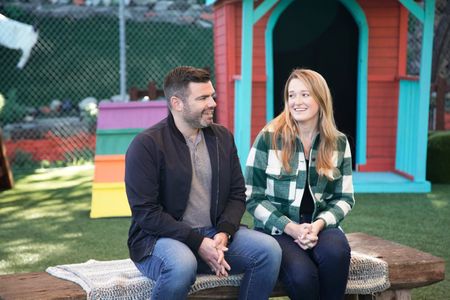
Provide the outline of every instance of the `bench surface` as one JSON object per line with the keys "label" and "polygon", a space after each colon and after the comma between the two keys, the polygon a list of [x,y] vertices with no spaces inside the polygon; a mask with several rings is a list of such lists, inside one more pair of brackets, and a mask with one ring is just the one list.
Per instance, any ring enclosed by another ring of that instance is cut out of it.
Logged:
{"label": "bench surface", "polygon": [[[379,258],[384,260],[388,263],[391,286],[390,290],[399,290],[410,289],[425,286],[443,280],[445,275],[445,260],[413,248],[362,233],[349,233],[347,237],[351,246],[352,250]],[[86,299],[86,293],[80,286],[72,282],[60,279],[50,275],[45,272],[38,272],[34,273],[29,273],[5,275],[0,276],[0,299],[8,300],[15,299]],[[220,287],[214,289],[214,293],[212,294],[211,290],[202,290],[189,297],[189,299],[210,299],[214,294],[214,299],[230,299],[237,298],[238,292],[238,287]],[[281,285],[277,285],[273,292],[272,296],[284,296],[286,294]]]}

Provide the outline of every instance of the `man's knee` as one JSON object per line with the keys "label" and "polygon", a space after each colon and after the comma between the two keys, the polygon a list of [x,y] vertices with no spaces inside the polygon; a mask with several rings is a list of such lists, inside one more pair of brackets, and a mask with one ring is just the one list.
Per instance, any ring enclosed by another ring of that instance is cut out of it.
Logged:
{"label": "man's knee", "polygon": [[197,270],[197,261],[194,255],[190,254],[191,255],[185,255],[169,261],[167,259],[162,269],[161,275],[168,277],[173,278],[174,282],[177,282],[182,285],[187,284],[191,285],[195,282]]}
{"label": "man's knee", "polygon": [[259,261],[266,262],[278,267],[281,263],[282,251],[280,246],[278,242],[271,236],[254,230],[245,229],[245,240],[248,248],[252,250],[255,258]]}

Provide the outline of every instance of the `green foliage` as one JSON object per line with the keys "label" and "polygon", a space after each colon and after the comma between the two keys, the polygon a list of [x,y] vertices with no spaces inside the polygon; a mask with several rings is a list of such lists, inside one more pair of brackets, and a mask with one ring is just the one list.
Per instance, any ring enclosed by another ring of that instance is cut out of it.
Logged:
{"label": "green foliage", "polygon": [[25,117],[26,113],[26,106],[18,102],[17,93],[17,89],[13,89],[15,88],[9,90],[4,101],[3,108],[0,104],[0,125],[5,124],[12,123],[20,121]]}
{"label": "green foliage", "polygon": [[7,16],[12,19],[18,19],[24,16],[24,11],[20,6],[12,5],[5,5],[3,9],[3,13],[0,9],[0,13],[1,13]]}
{"label": "green foliage", "polygon": [[64,155],[65,159],[65,163],[64,166],[76,166],[88,164],[92,164],[94,159],[94,153],[90,148],[86,147],[82,149],[74,149],[73,151],[65,153]]}
{"label": "green foliage", "polygon": [[13,164],[12,163],[13,169],[13,171],[21,170],[22,169],[26,169],[30,171],[34,170],[40,167],[40,162],[34,159],[32,154],[28,152],[21,150],[17,150],[14,155]]}
{"label": "green foliage", "polygon": [[427,179],[434,183],[450,183],[450,131],[445,131],[443,132],[436,132],[429,135],[428,143],[427,156]]}

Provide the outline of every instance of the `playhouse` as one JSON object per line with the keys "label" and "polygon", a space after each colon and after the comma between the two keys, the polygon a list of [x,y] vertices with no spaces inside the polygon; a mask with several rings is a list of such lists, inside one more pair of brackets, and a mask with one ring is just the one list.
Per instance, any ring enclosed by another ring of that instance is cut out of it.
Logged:
{"label": "playhouse", "polygon": [[[208,0],[208,4],[214,5],[214,44],[216,89],[218,106],[216,112],[217,121],[233,131],[243,167],[253,139],[262,127],[282,110],[282,87],[291,70],[296,67],[306,67],[319,71],[328,82],[334,98],[335,119],[339,129],[348,135],[353,154],[355,192],[430,192],[430,184],[425,178],[432,43],[433,39],[434,0],[426,0],[422,3],[411,0],[333,0],[325,1],[303,0],[266,0],[262,1],[244,0]],[[146,103],[132,102],[119,104],[109,103],[100,105],[97,136],[91,217],[130,216],[130,211],[125,193],[124,176],[124,155],[131,140],[139,132],[167,116],[167,107],[164,101],[151,101]],[[408,76],[406,70],[408,47],[408,18],[411,13],[422,25],[420,63],[420,76]]]}
{"label": "playhouse", "polygon": [[[251,143],[261,128],[283,109],[282,93],[283,85],[293,67],[306,67],[318,71],[325,77],[332,91],[336,123],[339,129],[348,135],[352,148],[355,192],[428,192],[431,184],[426,181],[426,158],[432,43],[435,0],[426,0],[422,3],[410,0],[339,0],[325,1],[303,0],[262,1],[242,0],[220,0],[208,2],[214,5],[214,34],[216,87],[218,102],[218,122],[234,130],[237,147],[243,165]],[[420,64],[420,76],[408,76],[406,70],[407,58],[408,18],[411,13],[422,25]]]}

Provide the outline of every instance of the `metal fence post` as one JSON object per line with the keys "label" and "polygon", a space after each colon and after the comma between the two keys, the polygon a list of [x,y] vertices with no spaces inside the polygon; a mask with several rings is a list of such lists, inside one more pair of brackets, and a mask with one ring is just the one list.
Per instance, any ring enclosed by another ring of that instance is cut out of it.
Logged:
{"label": "metal fence post", "polygon": [[120,48],[120,95],[123,102],[126,98],[126,43],[125,22],[125,18],[124,13],[125,9],[124,0],[119,0],[119,30],[120,40],[119,38]]}

